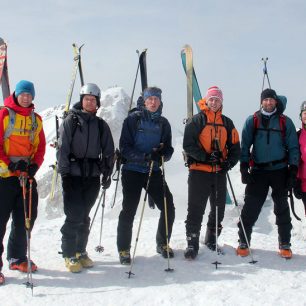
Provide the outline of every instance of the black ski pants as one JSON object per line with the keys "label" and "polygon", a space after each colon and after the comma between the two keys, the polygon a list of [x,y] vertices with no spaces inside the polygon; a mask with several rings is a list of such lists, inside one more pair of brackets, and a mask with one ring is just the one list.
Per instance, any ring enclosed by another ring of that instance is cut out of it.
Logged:
{"label": "black ski pants", "polygon": [[[27,259],[27,244],[25,224],[25,219],[23,197],[22,189],[19,178],[14,176],[15,177],[0,178],[0,195],[1,195],[0,212],[0,271],[3,265],[2,256],[4,250],[3,241],[5,235],[7,223],[11,215],[12,217],[11,229],[7,246],[7,259],[13,258],[20,259]],[[37,217],[38,198],[36,181],[34,179],[32,186],[32,201],[31,224],[31,230]],[[27,200],[26,204],[28,205],[29,194],[27,193]],[[29,186],[27,183],[27,191]]]}
{"label": "black ski pants", "polygon": [[[272,189],[272,197],[274,204],[274,213],[276,217],[276,224],[278,228],[279,244],[290,244],[292,224],[291,223],[290,211],[288,201],[288,192],[286,188],[287,178],[287,168],[271,171],[255,170],[251,174],[254,181],[255,182],[247,184],[245,191],[245,196],[244,205],[241,213],[241,217],[246,233],[247,237],[250,243],[252,229],[258,218],[267,196],[270,186]],[[238,233],[240,242],[246,243],[246,241],[241,224],[239,221],[238,226],[239,230]]]}
{"label": "black ski pants", "polygon": [[190,170],[188,180],[188,210],[186,222],[186,234],[195,234],[199,235],[201,228],[202,221],[205,211],[208,199],[210,197],[210,212],[208,217],[207,228],[208,228],[214,231],[216,228],[216,205],[218,208],[218,230],[220,234],[222,227],[221,222],[223,221],[226,201],[226,187],[227,189],[226,173],[222,172],[216,173],[212,173],[196,170]]}
{"label": "black ski pants", "polygon": [[90,222],[89,214],[97,198],[100,188],[100,177],[94,177],[85,178],[79,177],[72,177],[71,186],[66,187],[67,190],[63,189],[64,210],[66,217],[64,224],[61,229],[62,237],[62,249],[63,257],[75,257],[77,252],[81,253],[86,251],[86,248],[88,241]]}
{"label": "black ski pants", "polygon": [[[148,173],[144,173],[127,170],[122,170],[122,178],[123,196],[122,209],[120,213],[117,231],[117,245],[118,251],[129,250],[131,245],[133,223],[134,219],[140,199],[142,190],[146,188],[148,177]],[[161,170],[157,171],[153,171],[149,182],[148,193],[151,197],[160,211],[160,215],[156,237],[156,243],[159,245],[163,245],[167,244],[166,235],[165,216],[164,203],[163,184]],[[168,227],[169,241],[171,236],[173,223],[175,218],[175,209],[172,195],[167,185],[166,186],[166,192],[167,214]]]}

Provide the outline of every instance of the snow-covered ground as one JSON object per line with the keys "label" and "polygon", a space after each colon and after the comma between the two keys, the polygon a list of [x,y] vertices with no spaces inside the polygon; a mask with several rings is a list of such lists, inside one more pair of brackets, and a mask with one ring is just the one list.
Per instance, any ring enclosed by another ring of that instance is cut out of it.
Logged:
{"label": "snow-covered ground", "polygon": [[[0,306],[31,305],[101,305],[105,306],[128,305],[285,305],[306,305],[306,246],[305,242],[306,226],[303,206],[301,201],[295,200],[296,213],[302,218],[302,222],[293,220],[294,227],[292,240],[293,258],[287,261],[277,256],[277,232],[271,199],[269,196],[254,230],[252,241],[253,256],[257,263],[249,264],[250,258],[236,257],[238,209],[233,205],[227,205],[223,231],[219,241],[225,253],[216,259],[222,264],[216,269],[213,263],[217,256],[202,245],[197,259],[191,262],[184,260],[183,253],[186,246],[185,237],[185,220],[187,208],[187,171],[182,160],[182,134],[183,126],[173,127],[173,142],[176,151],[171,161],[166,164],[166,177],[176,205],[176,216],[171,243],[176,258],[170,260],[170,267],[175,271],[166,273],[168,262],[155,252],[155,236],[159,211],[153,210],[146,206],[135,258],[132,277],[128,278],[129,267],[120,265],[116,248],[116,231],[122,196],[120,182],[115,207],[111,209],[115,184],[107,191],[102,243],[105,249],[103,253],[96,253],[95,248],[99,243],[101,216],[101,210],[99,210],[90,235],[88,251],[95,264],[94,268],[75,274],[67,272],[62,258],[59,254],[61,241],[60,229],[64,220],[60,189],[59,185],[54,200],[50,201],[48,197],[52,172],[49,166],[55,159],[54,149],[48,146],[45,163],[38,174],[40,195],[39,215],[32,233],[31,254],[40,269],[33,275],[34,295],[23,284],[27,275],[7,269],[6,261],[3,271],[6,277],[6,285],[0,288]],[[128,107],[128,98],[121,88],[111,88],[101,97],[106,108],[99,113],[110,123],[117,144],[123,118]],[[44,110],[43,115],[47,140],[51,142],[55,134],[54,113],[62,114],[59,108]],[[243,203],[244,186],[240,182],[238,166],[231,171],[230,175],[239,205]],[[134,221],[134,233],[132,243],[132,252],[135,245],[135,238],[139,222],[139,213]],[[203,221],[203,233],[206,225],[206,214]],[[144,201],[140,201],[139,211]],[[4,241],[6,246],[7,236]]]}

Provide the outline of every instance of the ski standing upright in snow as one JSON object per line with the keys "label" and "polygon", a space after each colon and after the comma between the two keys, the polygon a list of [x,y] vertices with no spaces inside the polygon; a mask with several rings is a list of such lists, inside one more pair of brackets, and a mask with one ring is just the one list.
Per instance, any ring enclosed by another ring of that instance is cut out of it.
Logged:
{"label": "ski standing upright in snow", "polygon": [[9,96],[10,94],[10,90],[8,73],[7,56],[7,45],[1,37],[0,39],[0,84],[2,88],[2,92],[3,100]]}

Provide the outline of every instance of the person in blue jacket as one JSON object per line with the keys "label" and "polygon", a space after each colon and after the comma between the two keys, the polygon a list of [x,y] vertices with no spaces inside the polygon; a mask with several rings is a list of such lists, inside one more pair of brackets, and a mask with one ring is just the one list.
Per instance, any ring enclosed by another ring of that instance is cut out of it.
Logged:
{"label": "person in blue jacket", "polygon": [[[241,147],[240,167],[242,183],[246,184],[245,195],[245,203],[242,210],[241,216],[242,222],[238,223],[239,233],[239,245],[237,249],[237,254],[241,256],[249,256],[248,241],[250,245],[252,229],[259,216],[260,212],[267,197],[270,186],[272,190],[272,199],[274,203],[274,213],[276,217],[276,224],[278,227],[279,253],[281,257],[292,258],[291,243],[290,244],[292,227],[289,207],[288,202],[288,191],[294,187],[296,181],[297,169],[299,161],[299,146],[295,127],[291,119],[283,114],[287,101],[286,97],[277,95],[273,89],[265,89],[261,94],[261,106],[259,111],[248,117],[243,127]],[[242,228],[243,224],[245,229],[246,237]]]}
{"label": "person in blue jacket", "polygon": [[[120,213],[117,231],[117,246],[119,254],[120,264],[131,264],[130,250],[132,235],[133,222],[141,195],[142,188],[146,188],[149,175],[150,162],[153,161],[153,170],[149,182],[148,189],[148,193],[151,197],[160,211],[160,216],[156,236],[157,252],[166,258],[168,257],[167,246],[166,229],[164,205],[163,183],[162,174],[160,169],[161,161],[161,156],[163,156],[165,161],[169,161],[173,153],[171,128],[167,119],[162,116],[162,106],[161,89],[154,87],[149,87],[144,90],[142,97],[138,101],[137,108],[124,120],[119,144],[123,162],[122,173],[122,179],[123,196],[122,209]],[[167,185],[166,186],[167,217],[169,240],[171,235],[175,214],[175,209],[172,195]],[[174,257],[173,250],[169,247],[169,257]]]}

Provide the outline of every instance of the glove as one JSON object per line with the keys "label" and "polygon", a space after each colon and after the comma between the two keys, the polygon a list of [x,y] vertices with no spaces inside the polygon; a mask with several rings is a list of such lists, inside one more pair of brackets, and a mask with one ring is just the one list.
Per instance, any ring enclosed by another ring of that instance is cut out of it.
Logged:
{"label": "glove", "polygon": [[35,163],[31,164],[28,166],[28,174],[30,178],[33,178],[38,170],[38,165]]}
{"label": "glove", "polygon": [[225,172],[226,172],[232,169],[232,167],[231,163],[227,160],[223,161],[225,162],[221,162],[220,166],[222,170],[220,171]]}
{"label": "glove", "polygon": [[286,186],[288,190],[289,190],[293,189],[296,185],[297,181],[297,172],[298,170],[297,166],[293,165],[291,165],[289,166],[287,182]]}
{"label": "glove", "polygon": [[249,172],[249,168],[248,163],[242,163],[240,164],[241,180],[243,184],[251,184],[255,182],[253,177],[252,176]]}
{"label": "glove", "polygon": [[293,192],[295,197],[300,200],[301,199],[302,199],[303,194],[301,186],[301,180],[299,179],[298,178],[295,186],[293,189]]}
{"label": "glove", "polygon": [[110,187],[111,183],[111,176],[104,176],[103,175],[101,184],[103,189],[108,189]]}
{"label": "glove", "polygon": [[161,156],[162,156],[160,151],[158,150],[154,151],[154,148],[150,154],[151,158],[151,160],[156,162],[159,163],[161,162]]}
{"label": "glove", "polygon": [[64,191],[64,192],[68,192],[73,190],[73,177],[68,174],[69,175],[63,175],[62,178],[62,187]]}
{"label": "glove", "polygon": [[28,167],[28,163],[24,160],[20,160],[15,163],[14,162],[10,162],[8,166],[8,169],[12,172],[18,171],[18,170],[22,172],[26,172]]}
{"label": "glove", "polygon": [[212,163],[220,163],[220,159],[222,158],[222,152],[220,151],[214,151],[208,155],[208,161]]}

